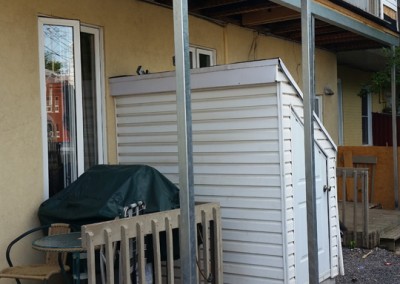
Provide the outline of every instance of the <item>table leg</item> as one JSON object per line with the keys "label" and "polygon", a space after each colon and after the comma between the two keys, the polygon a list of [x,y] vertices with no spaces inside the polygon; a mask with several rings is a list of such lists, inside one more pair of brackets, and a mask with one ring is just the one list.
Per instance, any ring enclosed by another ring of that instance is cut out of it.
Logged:
{"label": "table leg", "polygon": [[78,251],[76,254],[76,252],[72,254],[73,258],[73,263],[72,267],[73,271],[72,270],[73,278],[73,283],[79,284],[80,282],[80,254]]}
{"label": "table leg", "polygon": [[58,254],[58,261],[61,271],[64,281],[64,283],[70,283],[70,281],[68,279],[65,269],[63,261],[63,254],[64,253],[60,252]]}

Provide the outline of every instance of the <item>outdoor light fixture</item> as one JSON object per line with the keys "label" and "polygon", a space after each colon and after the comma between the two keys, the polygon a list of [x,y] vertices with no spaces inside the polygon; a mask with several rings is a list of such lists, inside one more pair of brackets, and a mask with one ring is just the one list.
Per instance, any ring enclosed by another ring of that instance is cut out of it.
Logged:
{"label": "outdoor light fixture", "polygon": [[331,96],[335,94],[334,92],[330,87],[326,86],[325,88],[324,86],[324,92],[323,90],[324,95],[326,95]]}

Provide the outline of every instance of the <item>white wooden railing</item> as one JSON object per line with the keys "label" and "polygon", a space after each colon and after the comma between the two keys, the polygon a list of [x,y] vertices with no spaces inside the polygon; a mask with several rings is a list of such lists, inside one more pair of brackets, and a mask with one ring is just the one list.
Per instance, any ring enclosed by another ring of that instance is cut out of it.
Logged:
{"label": "white wooden railing", "polygon": [[343,0],[371,14],[377,16],[375,17],[380,17],[380,13],[381,1],[383,0]]}
{"label": "white wooden railing", "polygon": [[[337,167],[337,177],[341,177],[342,185],[341,183],[342,195],[342,206],[340,214],[340,220],[348,229],[352,229],[354,245],[361,245],[357,243],[357,224],[362,216],[362,244],[364,247],[368,247],[369,230],[369,209],[368,168],[345,168]],[[347,217],[347,203],[352,205],[353,215],[353,221],[350,223]],[[347,195],[352,195],[353,202],[347,202]],[[351,179],[353,188],[348,188],[349,182]],[[359,190],[361,193],[361,200],[358,200]],[[358,213],[361,206],[361,216],[358,216]],[[346,244],[348,240],[345,239]]]}
{"label": "white wooden railing", "polygon": [[[170,284],[180,282],[180,275],[175,274],[176,262],[173,258],[174,238],[178,236],[180,209],[172,210],[138,216],[82,226],[82,245],[87,251],[87,258],[88,280],[89,284],[100,283],[99,278],[100,271],[99,264],[99,250],[105,248],[106,284],[112,284],[116,281],[123,283],[131,283],[131,269],[130,251],[135,251],[138,283],[146,284],[145,269],[146,264],[145,253],[145,236],[151,236],[153,247],[153,279],[152,283],[157,284],[166,283]],[[198,283],[209,283],[222,284],[222,252],[220,208],[218,203],[206,203],[195,206],[196,222],[201,245],[197,246],[197,259],[202,259],[198,263]],[[166,241],[160,245],[160,233],[166,234]],[[166,252],[166,260],[161,260],[161,252],[164,248]],[[120,252],[120,261],[115,255],[116,247]],[[115,275],[122,275],[122,279],[117,277]],[[202,275],[209,280],[205,280]]]}
{"label": "white wooden railing", "polygon": [[384,19],[387,17],[391,18],[395,22],[397,18],[397,0],[343,0],[346,2],[379,18]]}

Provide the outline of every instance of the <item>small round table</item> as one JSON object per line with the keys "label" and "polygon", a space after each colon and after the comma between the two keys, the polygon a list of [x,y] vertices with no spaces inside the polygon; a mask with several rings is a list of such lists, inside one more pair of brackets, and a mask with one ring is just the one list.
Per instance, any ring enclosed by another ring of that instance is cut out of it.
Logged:
{"label": "small round table", "polygon": [[64,279],[67,279],[62,259],[62,253],[72,253],[73,259],[72,272],[74,277],[74,282],[80,283],[80,272],[79,270],[80,266],[79,262],[80,258],[80,253],[86,251],[82,247],[81,236],[81,232],[71,232],[73,233],[46,236],[36,240],[32,242],[32,247],[37,250],[48,252],[58,252],[58,260]]}

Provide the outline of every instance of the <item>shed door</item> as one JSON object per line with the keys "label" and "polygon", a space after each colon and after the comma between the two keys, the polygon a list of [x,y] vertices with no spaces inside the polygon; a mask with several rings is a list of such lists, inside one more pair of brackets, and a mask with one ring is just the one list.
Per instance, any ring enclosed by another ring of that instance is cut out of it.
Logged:
{"label": "shed door", "polygon": [[[308,257],[307,234],[306,192],[304,162],[305,158],[304,149],[304,128],[301,122],[292,114],[292,140],[294,201],[295,206],[294,210],[295,234],[295,259],[296,283],[308,283]],[[328,204],[328,192],[324,192],[324,187],[327,183],[327,158],[319,147],[315,144],[316,191],[317,213],[318,247],[319,271],[320,281],[329,278],[330,274],[330,246]]]}

